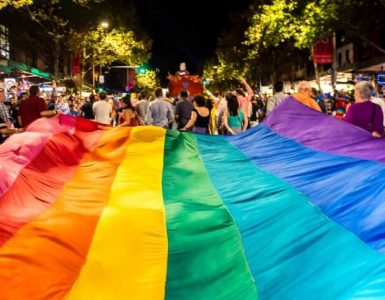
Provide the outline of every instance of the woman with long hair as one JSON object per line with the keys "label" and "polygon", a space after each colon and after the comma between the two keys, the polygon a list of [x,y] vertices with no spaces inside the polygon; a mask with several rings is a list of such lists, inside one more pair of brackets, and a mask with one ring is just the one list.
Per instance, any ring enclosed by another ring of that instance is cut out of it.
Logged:
{"label": "woman with long hair", "polygon": [[228,93],[226,96],[227,104],[227,108],[223,115],[223,124],[228,134],[234,135],[246,130],[248,125],[248,120],[245,116],[242,108],[240,108],[239,103],[237,98],[234,94]]}
{"label": "woman with long hair", "polygon": [[132,127],[142,125],[144,125],[144,123],[138,115],[135,110],[131,103],[130,97],[131,96],[127,95],[126,96],[121,99],[120,98],[120,103],[121,111],[119,114],[119,126],[128,126]]}

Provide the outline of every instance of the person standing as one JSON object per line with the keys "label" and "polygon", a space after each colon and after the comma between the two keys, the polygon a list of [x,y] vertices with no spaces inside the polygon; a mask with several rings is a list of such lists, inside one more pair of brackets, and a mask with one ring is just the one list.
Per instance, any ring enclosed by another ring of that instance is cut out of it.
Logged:
{"label": "person standing", "polygon": [[148,94],[146,91],[142,91],[141,94],[141,99],[137,104],[135,107],[137,112],[139,116],[142,120],[146,120],[147,113],[149,104],[150,102]]}
{"label": "person standing", "polygon": [[180,63],[180,69],[181,70],[177,71],[175,75],[178,76],[188,76],[189,74],[189,70],[188,72],[186,68],[186,64],[187,63],[184,62]]}
{"label": "person standing", "polygon": [[179,129],[185,127],[189,120],[190,120],[192,111],[194,107],[193,106],[192,102],[188,99],[188,94],[187,90],[181,90],[180,95],[180,99],[176,104],[176,111],[175,118],[178,126],[176,127]]}
{"label": "person standing", "polygon": [[155,91],[155,100],[149,104],[148,110],[146,118],[146,124],[156,126],[162,127],[166,129],[169,128],[169,124],[171,124],[174,120],[174,115],[172,105],[163,98],[163,92],[161,88],[157,88]]}
{"label": "person standing", "polygon": [[92,109],[95,117],[95,121],[102,124],[109,125],[111,124],[111,121],[112,107],[107,101],[107,96],[105,92],[101,92],[99,95],[99,101],[93,103],[93,105]]}
{"label": "person standing", "polygon": [[250,117],[251,105],[251,100],[254,95],[254,93],[249,85],[245,79],[246,78],[240,78],[240,81],[244,86],[246,88],[247,94],[242,90],[244,89],[239,88],[235,90],[235,94],[237,97],[239,104],[239,108],[243,110],[244,114],[247,119]]}
{"label": "person standing", "polygon": [[227,105],[227,109],[223,115],[223,124],[228,134],[235,135],[242,132],[246,130],[248,126],[248,119],[244,114],[243,110],[239,105],[239,103],[235,95],[231,94],[226,94]]}
{"label": "person standing", "polygon": [[57,110],[47,110],[47,106],[45,100],[39,97],[40,91],[38,86],[30,86],[29,93],[30,97],[25,100],[21,101],[20,106],[20,119],[22,127],[26,127],[30,124],[37,119],[41,117],[49,117],[53,116],[57,114]]}
{"label": "person standing", "polygon": [[215,127],[218,134],[222,134],[224,133],[222,129],[223,129],[222,123],[223,119],[223,115],[227,108],[227,101],[225,96],[225,92],[220,90],[218,93],[218,96],[213,95],[209,90],[205,89],[205,91],[209,97],[214,103],[215,113]]}
{"label": "person standing", "polygon": [[321,109],[317,103],[312,97],[311,99],[312,94],[312,90],[310,84],[306,81],[302,81],[298,83],[297,88],[297,93],[293,95],[294,99],[311,108],[317,111],[321,112]]}
{"label": "person standing", "polygon": [[90,120],[94,119],[93,106],[93,105],[95,101],[95,95],[93,94],[92,93],[89,97],[89,99],[86,98],[84,103],[81,107],[81,112],[80,116],[86,119]]}
{"label": "person standing", "polygon": [[281,81],[276,81],[274,85],[274,90],[275,94],[270,98],[268,99],[267,104],[266,114],[268,114],[283,101],[287,97],[283,92],[283,82]]}
{"label": "person standing", "polygon": [[143,122],[141,118],[140,118],[132,105],[131,100],[129,95],[127,95],[120,99],[120,103],[121,111],[119,114],[119,125],[117,126],[127,126],[132,127],[136,126],[143,125]]}
{"label": "person standing", "polygon": [[356,84],[354,93],[355,103],[350,105],[344,118],[345,121],[362,128],[372,133],[373,137],[379,137],[383,136],[384,132],[383,121],[383,115],[381,107],[377,104],[371,102],[372,90],[371,83],[363,81]]}
{"label": "person standing", "polygon": [[0,117],[7,126],[8,128],[12,128],[13,126],[11,119],[11,115],[10,115],[8,107],[5,104],[6,96],[5,91],[4,89],[0,89]]}
{"label": "person standing", "polygon": [[191,129],[195,133],[208,134],[209,132],[210,113],[210,109],[206,107],[206,100],[203,95],[198,95],[196,96],[195,96],[193,101],[194,109],[192,110],[191,117],[187,124],[182,128],[179,130],[185,131]]}

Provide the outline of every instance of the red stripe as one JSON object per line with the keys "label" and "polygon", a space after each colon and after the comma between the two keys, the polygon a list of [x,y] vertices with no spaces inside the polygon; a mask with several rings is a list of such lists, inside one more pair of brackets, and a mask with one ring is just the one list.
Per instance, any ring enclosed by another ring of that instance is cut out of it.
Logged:
{"label": "red stripe", "polygon": [[[29,125],[25,133],[21,134],[16,134],[10,137],[5,143],[0,146],[0,197],[5,194],[8,189],[13,185],[21,170],[31,162],[42,150],[52,136],[59,133],[66,132],[73,133],[77,130],[83,132],[91,132],[100,128],[99,124],[87,120],[66,115],[59,115],[58,117],[48,118],[42,118]],[[84,146],[87,148],[92,147],[93,141],[83,140],[88,142]]]}
{"label": "red stripe", "polygon": [[[85,155],[74,177],[67,183],[58,199],[52,207],[20,229],[15,236],[0,248],[0,300],[31,299],[63,299],[73,285],[86,260],[88,251],[100,216],[108,200],[113,182],[118,168],[125,157],[131,128],[123,127],[116,130],[109,130],[104,132],[95,150]],[[57,173],[54,179],[59,179],[61,173]],[[35,198],[39,195],[40,191],[35,191]]]}
{"label": "red stripe", "polygon": [[102,134],[102,131],[97,131],[85,134],[81,131],[76,130],[73,134],[67,133],[60,133],[53,135],[39,154],[33,159],[29,165],[22,170],[12,186],[0,199],[0,247],[12,237],[22,226],[42,213],[50,207],[59,196],[66,182],[71,179],[74,175],[84,154],[94,147]]}

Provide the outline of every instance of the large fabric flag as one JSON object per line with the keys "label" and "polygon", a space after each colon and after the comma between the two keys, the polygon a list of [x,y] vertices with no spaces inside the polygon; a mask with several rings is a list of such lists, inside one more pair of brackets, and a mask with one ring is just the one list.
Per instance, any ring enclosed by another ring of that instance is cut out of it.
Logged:
{"label": "large fabric flag", "polygon": [[227,299],[385,299],[385,140],[372,138],[369,133],[344,122],[314,111],[292,99],[288,99],[273,111],[264,123],[238,136],[210,136],[176,132],[154,127],[116,128],[100,128],[95,123],[68,116],[37,120],[25,133],[12,136],[0,149],[0,300],[33,299]]}

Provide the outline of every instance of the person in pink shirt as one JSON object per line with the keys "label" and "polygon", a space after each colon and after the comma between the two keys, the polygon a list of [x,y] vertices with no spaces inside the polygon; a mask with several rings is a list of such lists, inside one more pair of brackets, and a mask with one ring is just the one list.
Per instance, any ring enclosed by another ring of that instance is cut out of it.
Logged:
{"label": "person in pink shirt", "polygon": [[235,94],[237,97],[239,104],[240,109],[242,109],[245,114],[245,117],[248,118],[250,117],[251,100],[254,94],[251,88],[246,81],[245,78],[240,78],[240,81],[244,86],[246,88],[247,94],[242,90],[244,89],[239,88],[235,90]]}

